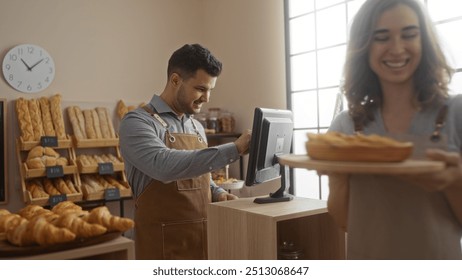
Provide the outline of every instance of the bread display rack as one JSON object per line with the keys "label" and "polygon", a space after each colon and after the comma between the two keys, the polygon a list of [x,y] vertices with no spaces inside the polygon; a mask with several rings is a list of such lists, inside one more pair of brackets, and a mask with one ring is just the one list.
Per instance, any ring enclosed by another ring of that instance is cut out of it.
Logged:
{"label": "bread display rack", "polygon": [[49,98],[44,97],[27,100],[23,98],[16,99],[16,110],[20,131],[20,135],[16,142],[16,150],[21,179],[21,186],[24,202],[28,204],[45,205],[64,200],[81,201],[83,197],[78,174],[78,170],[75,161],[72,157],[72,142],[70,136],[65,133],[63,117],[61,107],[61,96],[57,94]]}
{"label": "bread display rack", "polygon": [[[123,160],[120,153],[118,136],[115,131],[107,108],[103,107],[82,110],[77,106],[69,106],[66,111],[73,135],[65,134],[63,112],[61,105],[61,95],[57,94],[49,98],[43,97],[28,100],[21,98],[16,99],[16,110],[20,133],[16,143],[17,154],[20,170],[23,195],[25,204],[35,204],[43,206],[52,206],[60,201],[67,200],[77,202],[94,201],[121,201],[132,197],[132,193],[125,174]],[[56,190],[51,190],[51,183],[55,186]]]}

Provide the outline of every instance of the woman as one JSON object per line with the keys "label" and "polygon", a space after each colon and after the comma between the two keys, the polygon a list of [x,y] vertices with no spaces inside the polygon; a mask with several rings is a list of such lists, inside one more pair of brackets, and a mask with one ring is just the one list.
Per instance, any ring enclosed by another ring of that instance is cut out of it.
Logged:
{"label": "woman", "polygon": [[[329,174],[330,195],[328,201],[329,212],[337,223],[348,233],[348,259],[462,259],[461,247],[462,227],[462,168],[460,155],[462,148],[462,114],[458,113],[462,108],[462,96],[449,97],[447,86],[453,71],[448,65],[438,43],[430,20],[418,2],[413,0],[368,0],[361,7],[352,24],[344,72],[345,79],[343,91],[348,101],[349,110],[338,115],[331,125],[330,130],[351,134],[358,132],[366,134],[397,135],[402,138],[421,139],[422,144],[415,143],[416,149],[423,148],[426,158],[446,162],[446,170],[429,174],[411,176],[347,175]],[[424,149],[433,146],[439,149]]]}

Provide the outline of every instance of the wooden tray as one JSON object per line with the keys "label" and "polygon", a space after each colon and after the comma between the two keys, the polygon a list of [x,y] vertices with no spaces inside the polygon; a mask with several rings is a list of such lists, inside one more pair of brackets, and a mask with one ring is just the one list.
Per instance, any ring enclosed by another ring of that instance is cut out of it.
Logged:
{"label": "wooden tray", "polygon": [[442,170],[446,167],[443,162],[436,161],[414,160],[411,159],[400,162],[357,162],[335,161],[313,160],[308,155],[285,155],[280,157],[279,158],[279,162],[283,165],[295,168],[305,168],[311,170],[316,170],[322,172],[336,172],[345,173],[368,174],[415,174],[433,172]]}
{"label": "wooden tray", "polygon": [[88,246],[97,244],[112,240],[118,237],[123,233],[119,232],[110,232],[103,235],[91,238],[85,238],[77,239],[73,241],[66,243],[59,244],[47,246],[32,246],[20,247],[12,245],[8,241],[4,240],[0,240],[0,257],[12,257],[25,256],[49,253],[73,249]]}

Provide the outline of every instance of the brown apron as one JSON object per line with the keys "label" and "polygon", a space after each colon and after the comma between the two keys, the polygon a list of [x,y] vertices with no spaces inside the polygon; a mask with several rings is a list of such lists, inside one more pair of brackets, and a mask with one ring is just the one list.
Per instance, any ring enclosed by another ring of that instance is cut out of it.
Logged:
{"label": "brown apron", "polygon": [[[136,259],[207,259],[207,204],[211,202],[210,179],[210,172],[195,178],[164,183],[153,179],[136,200],[135,207],[135,237]],[[169,133],[168,124],[149,108],[144,108],[167,129],[165,140],[166,146],[171,149],[184,150],[202,149],[208,147],[192,122],[197,134]]]}

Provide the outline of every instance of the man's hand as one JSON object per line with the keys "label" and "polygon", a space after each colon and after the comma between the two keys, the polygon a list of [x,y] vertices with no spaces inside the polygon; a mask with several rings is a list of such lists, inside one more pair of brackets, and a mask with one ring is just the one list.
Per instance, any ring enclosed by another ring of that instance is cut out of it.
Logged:
{"label": "man's hand", "polygon": [[445,170],[430,173],[411,175],[401,175],[400,178],[424,189],[427,191],[441,191],[450,187],[462,187],[462,167],[460,154],[453,152],[448,152],[436,149],[428,149],[426,152],[427,157],[431,160],[440,161],[444,162],[446,166]]}
{"label": "man's hand", "polygon": [[231,194],[227,192],[223,192],[218,195],[218,201],[220,201],[235,200],[239,198],[235,195]]}
{"label": "man's hand", "polygon": [[251,130],[247,129],[244,133],[242,133],[240,137],[234,142],[236,146],[240,156],[248,153],[249,151],[250,142],[251,136]]}

